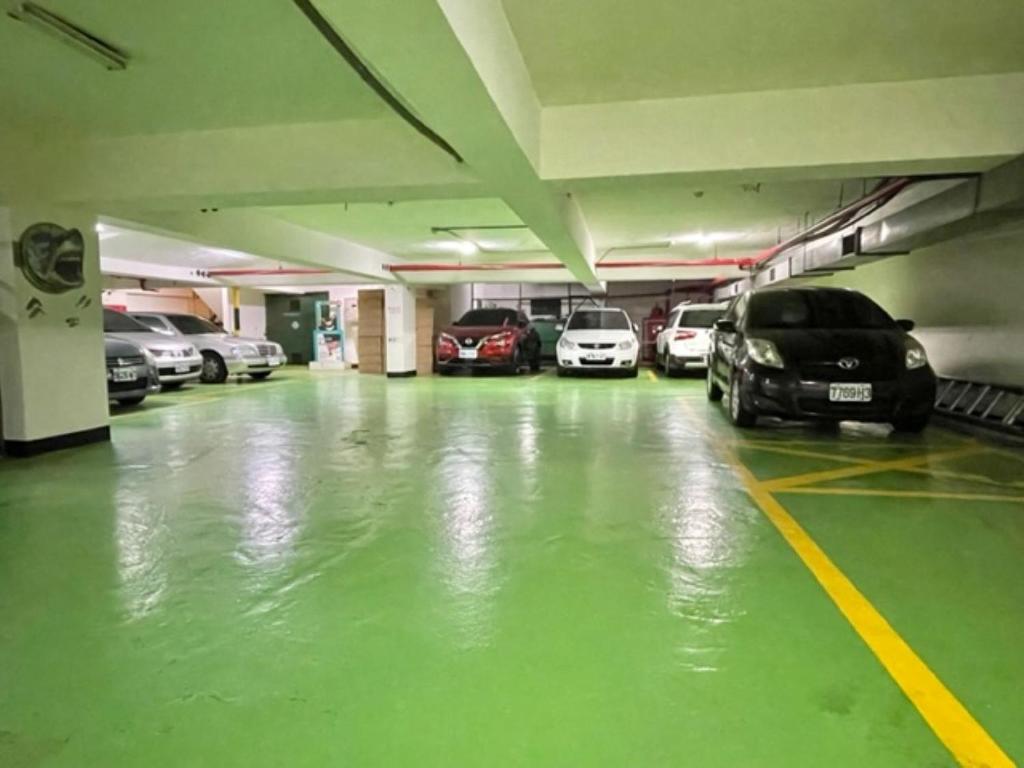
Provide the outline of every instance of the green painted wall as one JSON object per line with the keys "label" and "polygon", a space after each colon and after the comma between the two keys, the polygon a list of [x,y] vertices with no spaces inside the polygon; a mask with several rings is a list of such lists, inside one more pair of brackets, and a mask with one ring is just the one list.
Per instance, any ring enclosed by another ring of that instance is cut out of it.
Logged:
{"label": "green painted wall", "polygon": [[927,348],[934,367],[940,373],[995,383],[1024,385],[1024,226],[1019,226],[972,236],[940,244],[903,256],[894,257],[816,281],[820,284],[854,288],[871,296],[896,317],[914,319],[918,325],[916,334]]}

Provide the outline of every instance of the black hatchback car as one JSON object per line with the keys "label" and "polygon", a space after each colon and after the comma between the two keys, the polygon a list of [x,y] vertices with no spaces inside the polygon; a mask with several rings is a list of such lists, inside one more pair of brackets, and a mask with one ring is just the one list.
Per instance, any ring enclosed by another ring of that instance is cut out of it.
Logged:
{"label": "black hatchback car", "polygon": [[710,400],[720,400],[727,391],[729,419],[738,426],[753,426],[760,415],[838,422],[842,420],[889,422],[899,431],[919,432],[927,425],[935,400],[936,380],[922,345],[907,333],[913,329],[913,321],[892,319],[882,308],[861,293],[845,289],[802,287],[748,292],[735,299],[722,319],[715,323],[708,368],[707,391]]}

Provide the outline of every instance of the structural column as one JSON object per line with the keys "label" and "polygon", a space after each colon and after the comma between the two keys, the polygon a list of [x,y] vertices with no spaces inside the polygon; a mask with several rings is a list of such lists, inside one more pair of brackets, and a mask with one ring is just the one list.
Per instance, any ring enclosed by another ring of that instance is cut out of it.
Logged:
{"label": "structural column", "polygon": [[0,415],[4,450],[10,456],[24,456],[109,439],[109,428],[102,318],[101,283],[95,216],[80,211],[44,205],[0,208]]}
{"label": "structural column", "polygon": [[416,296],[414,290],[404,285],[390,285],[385,287],[386,373],[388,377],[416,376]]}

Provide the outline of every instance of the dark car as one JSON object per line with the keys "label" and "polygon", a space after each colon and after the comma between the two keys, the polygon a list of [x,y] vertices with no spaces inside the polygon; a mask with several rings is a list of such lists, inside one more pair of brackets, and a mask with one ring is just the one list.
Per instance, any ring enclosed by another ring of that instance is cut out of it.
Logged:
{"label": "dark car", "polygon": [[105,343],[108,399],[127,406],[138,405],[150,394],[159,390],[160,386],[159,378],[154,359],[148,356],[142,347],[132,342],[106,336]]}
{"label": "dark car", "polygon": [[531,317],[531,323],[537,331],[541,340],[541,355],[543,359],[553,360],[556,356],[556,346],[564,326],[564,320],[553,315],[544,315]]}
{"label": "dark car", "polygon": [[466,369],[488,369],[517,373],[526,365],[533,371],[539,370],[541,359],[541,338],[523,312],[511,309],[490,308],[469,310],[455,323],[442,330],[438,339],[435,358],[438,371],[443,374]]}
{"label": "dark car", "polygon": [[803,287],[749,292],[734,300],[723,318],[716,322],[712,340],[707,382],[708,399],[719,400],[727,391],[730,420],[738,426],[753,426],[760,415],[838,422],[842,420],[889,422],[899,431],[920,432],[927,425],[935,399],[936,379],[922,346],[908,332],[914,327],[910,320],[893,320],[882,308],[861,293],[844,289]]}

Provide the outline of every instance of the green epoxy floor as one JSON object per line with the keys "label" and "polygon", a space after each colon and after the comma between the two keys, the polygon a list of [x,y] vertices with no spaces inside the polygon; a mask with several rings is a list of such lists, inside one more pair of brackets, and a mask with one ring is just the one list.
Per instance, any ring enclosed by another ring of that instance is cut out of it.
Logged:
{"label": "green epoxy floor", "polygon": [[[695,380],[559,380],[555,376],[402,380],[290,371],[265,383],[206,387],[154,398],[142,409],[115,416],[112,443],[25,461],[0,461],[0,766],[710,766],[946,766],[956,762],[747,493],[723,450],[730,448],[761,480],[963,448],[968,438],[934,428],[922,437],[894,439],[872,426],[828,433],[796,425],[735,433]],[[1024,504],[1017,500],[847,495],[846,490],[1023,497],[1021,452],[979,445],[978,450],[916,468],[820,482],[829,495],[778,491],[780,501],[1014,760],[1024,760],[1024,653]]]}

